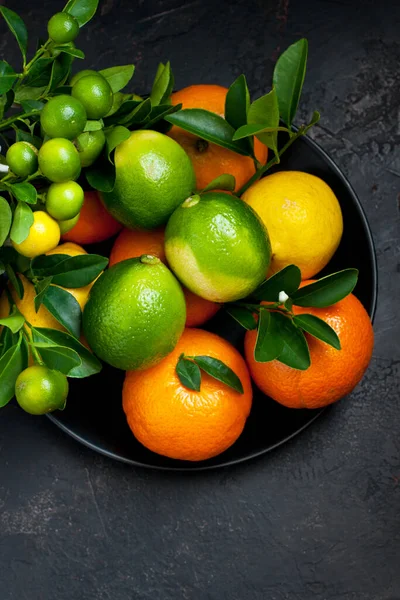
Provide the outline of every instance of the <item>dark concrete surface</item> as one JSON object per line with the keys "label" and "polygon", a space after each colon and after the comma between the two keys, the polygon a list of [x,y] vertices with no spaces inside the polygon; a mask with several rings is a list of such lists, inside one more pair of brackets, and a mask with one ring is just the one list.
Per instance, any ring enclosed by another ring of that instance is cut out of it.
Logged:
{"label": "dark concrete surface", "polygon": [[[310,43],[309,67],[300,117],[318,107],[323,118],[312,134],[333,157],[351,181],[362,202],[373,229],[379,264],[380,286],[374,359],[364,380],[348,400],[337,406],[291,443],[264,458],[233,468],[199,474],[165,474],[135,469],[107,460],[69,439],[44,418],[31,418],[12,404],[0,412],[0,600],[254,600],[386,600],[400,598],[400,340],[399,296],[400,288],[399,226],[400,158],[400,78],[400,2],[361,0],[193,0],[102,0],[99,17],[83,32],[79,45],[87,53],[88,65],[97,68],[133,61],[137,66],[137,91],[148,89],[158,61],[171,59],[178,87],[197,82],[215,82],[227,85],[241,72],[245,72],[254,95],[269,89],[273,62],[279,52],[300,36],[307,36]],[[24,17],[34,35],[44,31],[46,20],[63,2],[11,0],[6,4]],[[0,57],[17,56],[13,42],[0,25]]]}

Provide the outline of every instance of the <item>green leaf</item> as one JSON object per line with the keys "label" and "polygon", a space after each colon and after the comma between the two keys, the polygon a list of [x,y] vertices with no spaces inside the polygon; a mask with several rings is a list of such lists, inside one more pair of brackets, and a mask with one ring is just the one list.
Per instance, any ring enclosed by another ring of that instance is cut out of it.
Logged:
{"label": "green leaf", "polygon": [[301,271],[296,265],[288,265],[265,281],[251,294],[251,297],[259,301],[279,302],[279,292],[284,291],[289,297],[298,289],[301,282]]}
{"label": "green leaf", "polygon": [[[30,99],[39,99],[44,93],[47,85],[35,87],[31,86],[24,85],[15,90],[15,103],[19,103],[23,100]],[[49,72],[51,74],[51,68]]]}
{"label": "green leaf", "polygon": [[25,322],[25,318],[20,312],[14,304],[11,314],[8,316],[0,319],[0,326],[4,326],[9,328],[13,333],[17,333],[23,326]]}
{"label": "green leaf", "polygon": [[77,340],[65,332],[60,331],[48,328],[32,328],[33,342],[53,344],[74,350],[79,356],[81,360],[81,364],[73,368],[68,374],[69,377],[78,378],[84,378],[99,373],[102,368],[100,361],[84,346]]}
{"label": "green leaf", "polygon": [[22,283],[18,275],[14,270],[14,269],[11,264],[6,264],[5,266],[5,270],[9,279],[10,282],[14,288],[17,294],[20,299],[23,299],[24,293],[24,288]]}
{"label": "green leaf", "polygon": [[0,60],[0,95],[7,93],[13,86],[18,77],[14,70],[6,61]]}
{"label": "green leaf", "polygon": [[104,123],[102,119],[100,120],[88,120],[85,125],[84,132],[98,131],[104,128]]}
{"label": "green leaf", "polygon": [[137,125],[142,124],[146,122],[151,113],[152,109],[150,98],[148,98],[138,104],[137,103],[135,108],[129,113],[126,116],[119,118],[119,124],[129,127],[135,124]]}
{"label": "green leaf", "polygon": [[261,133],[266,133],[273,134],[280,131],[289,132],[289,130],[285,127],[265,127],[265,125],[259,124],[249,124],[241,127],[236,131],[233,137],[234,140],[237,140],[252,136],[257,135]]}
{"label": "green leaf", "polygon": [[152,106],[156,106],[165,102],[168,100],[172,92],[174,85],[174,78],[171,69],[169,61],[164,65],[159,65],[153,85],[151,91],[150,98]]}
{"label": "green leaf", "polygon": [[34,221],[33,214],[32,210],[26,202],[18,202],[16,209],[15,209],[10,235],[11,240],[18,244],[22,243],[29,235],[30,228]]}
{"label": "green leaf", "polygon": [[9,187],[13,195],[18,201],[23,202],[30,204],[37,204],[37,192],[35,187],[31,184],[27,182],[23,182],[25,183],[21,183],[11,184]]}
{"label": "green leaf", "polygon": [[236,391],[240,393],[244,392],[242,384],[239,378],[230,367],[218,359],[208,356],[195,356],[191,357],[200,368],[210,376],[227,385]]}
{"label": "green leaf", "polygon": [[26,141],[30,143],[36,147],[38,149],[40,148],[42,144],[42,140],[40,137],[33,135],[20,129],[19,129],[16,134],[16,141]]}
{"label": "green leaf", "polygon": [[[43,86],[47,86],[51,78],[52,65],[55,59],[53,58],[41,57],[34,62],[23,82],[25,85],[16,92],[16,101],[20,101],[23,99],[29,99],[33,97],[29,88],[38,88]],[[22,94],[22,90],[26,90],[24,95]]]}
{"label": "green leaf", "polygon": [[320,114],[318,111],[314,111],[311,119],[304,129],[304,133],[307,133],[309,129],[313,127],[320,119]]}
{"label": "green leaf", "polygon": [[294,316],[293,320],[296,325],[308,333],[317,338],[334,347],[335,349],[340,350],[341,348],[340,340],[336,332],[328,323],[312,314],[302,314]]}
{"label": "green leaf", "polygon": [[9,349],[17,344],[19,340],[19,334],[14,334],[11,330],[6,327],[5,326],[0,334],[0,357],[4,356],[4,355]]}
{"label": "green leaf", "polygon": [[9,204],[4,197],[0,196],[0,246],[2,246],[7,238],[10,231],[11,224],[12,220],[12,212]]}
{"label": "green leaf", "polygon": [[89,21],[90,21],[96,12],[98,6],[99,0],[69,0],[63,10],[63,12],[67,12],[75,17],[78,22],[79,26],[82,27]]}
{"label": "green leaf", "polygon": [[[129,100],[124,100],[116,111],[110,115],[106,115],[104,118],[104,122],[106,127],[113,125],[120,124],[124,124],[121,122],[125,119],[129,122],[129,117],[138,106],[143,104],[145,101]],[[150,114],[151,108],[151,104],[150,99],[148,103],[150,105],[148,114]]]}
{"label": "green leaf", "polygon": [[23,58],[23,62],[25,66],[26,56],[27,49],[28,35],[26,27],[22,19],[13,11],[3,6],[0,6],[0,12],[3,16],[10,30],[14,36],[16,40],[21,51]]}
{"label": "green leaf", "polygon": [[268,362],[274,360],[282,353],[284,345],[284,340],[279,331],[280,317],[276,318],[277,313],[271,312],[265,309],[260,310],[256,343],[254,351],[254,357],[257,362]]}
{"label": "green leaf", "polygon": [[35,343],[35,348],[37,348],[42,359],[49,368],[59,371],[68,376],[70,372],[81,365],[81,360],[77,352],[69,348],[52,344],[52,345],[45,343]]}
{"label": "green leaf", "polygon": [[[14,91],[11,89],[4,93],[6,94],[0,95],[0,121],[2,120],[4,115],[11,107],[14,101],[15,96]],[[0,80],[0,84],[1,86],[1,82]]]}
{"label": "green leaf", "polygon": [[233,192],[236,186],[236,181],[234,176],[230,174],[224,173],[226,174],[222,174],[209,183],[201,192],[202,193],[213,190],[225,190]]}
{"label": "green leaf", "polygon": [[106,131],[105,130],[107,152],[108,158],[113,163],[110,156],[114,149],[120,144],[130,138],[131,132],[127,128],[123,126],[118,125]]}
{"label": "green leaf", "polygon": [[320,279],[314,283],[310,284],[299,289],[292,295],[293,304],[299,306],[324,308],[332,305],[341,300],[353,291],[358,279],[358,269],[349,268],[327,276]]}
{"label": "green leaf", "polygon": [[46,95],[51,93],[61,85],[63,85],[68,79],[70,74],[73,57],[64,53],[61,54],[54,60],[51,71],[51,76],[45,93]]}
{"label": "green leaf", "polygon": [[166,116],[165,120],[174,125],[176,125],[189,132],[197,136],[210,142],[229,149],[239,154],[247,156],[251,155],[247,146],[246,141],[241,140],[237,141],[233,141],[234,130],[231,126],[225,119],[214,113],[201,109],[183,109],[176,113]]}
{"label": "green leaf", "polygon": [[53,47],[53,51],[58,51],[61,53],[63,53],[78,59],[82,59],[86,58],[84,52],[77,48],[69,44],[64,44],[66,45],[61,45]]}
{"label": "green leaf", "polygon": [[[96,279],[103,270],[107,267],[108,259],[102,256],[93,254],[87,254],[75,256],[57,255],[43,256],[39,257],[33,261],[32,268],[33,273],[37,276],[52,276],[54,284],[69,288],[78,288],[86,286]],[[48,261],[49,258],[59,260],[59,262]]]}
{"label": "green leaf", "polygon": [[85,173],[88,184],[94,189],[103,192],[110,192],[114,189],[116,174],[115,166],[109,161],[100,159],[95,162],[91,167],[85,169]]}
{"label": "green leaf", "polygon": [[79,339],[81,322],[81,309],[76,299],[68,292],[62,288],[50,285],[47,290],[42,301],[44,305],[50,312],[71,334]]}
{"label": "green leaf", "polygon": [[295,326],[291,318],[286,316],[281,313],[274,313],[275,317],[277,330],[279,330],[279,334],[283,339],[284,345],[283,350],[277,358],[277,360],[290,367],[300,370],[305,370],[309,367],[311,363],[309,350],[306,339],[303,333],[299,328]]}
{"label": "green leaf", "polygon": [[106,118],[111,116],[115,114],[126,100],[126,96],[130,96],[129,95],[121,93],[122,92],[117,92],[113,94],[113,100],[111,109],[109,111],[105,117]]}
{"label": "green leaf", "polygon": [[15,386],[17,378],[21,371],[27,367],[28,361],[28,353],[26,345],[20,336],[18,343],[13,346],[4,354],[0,360],[0,407],[4,407],[13,398],[15,391]]}
{"label": "green leaf", "polygon": [[243,307],[232,304],[225,304],[224,308],[229,315],[235,320],[244,328],[247,330],[254,330],[257,326],[257,322],[253,314],[250,310]]}
{"label": "green leaf", "polygon": [[181,109],[182,105],[180,104],[175,106],[166,104],[161,104],[163,105],[153,106],[150,113],[147,118],[143,127],[150,130],[153,126],[168,115],[177,112]]}
{"label": "green leaf", "polygon": [[108,82],[114,94],[124,88],[129,82],[132,78],[135,70],[135,65],[129,65],[117,66],[101,70],[99,72]]}
{"label": "green leaf", "polygon": [[35,312],[39,312],[38,311],[43,301],[44,296],[48,288],[52,281],[52,277],[47,277],[35,283],[35,287],[36,295],[34,301]]}
{"label": "green leaf", "polygon": [[44,103],[40,101],[33,99],[29,99],[21,101],[21,105],[24,111],[25,112],[38,111],[38,112],[42,110],[44,106]]}
{"label": "green leaf", "polygon": [[273,76],[273,84],[276,90],[278,100],[280,117],[285,124],[290,128],[296,113],[300,98],[305,77],[308,51],[308,43],[305,37],[290,46],[278,59],[275,66]]}
{"label": "green leaf", "polygon": [[176,368],[176,372],[180,381],[183,385],[189,389],[196,391],[200,391],[201,378],[201,374],[200,369],[196,363],[181,356],[178,361]]}
{"label": "green leaf", "polygon": [[242,74],[233,82],[228,91],[225,102],[225,118],[227,121],[235,130],[247,123],[247,115],[250,105],[250,96],[245,76]]}
{"label": "green leaf", "polygon": [[266,128],[272,128],[271,132],[258,133],[256,136],[260,141],[277,154],[277,129],[279,126],[279,110],[277,96],[274,87],[269,93],[254,101],[250,106],[248,113],[248,124],[253,124],[262,125]]}

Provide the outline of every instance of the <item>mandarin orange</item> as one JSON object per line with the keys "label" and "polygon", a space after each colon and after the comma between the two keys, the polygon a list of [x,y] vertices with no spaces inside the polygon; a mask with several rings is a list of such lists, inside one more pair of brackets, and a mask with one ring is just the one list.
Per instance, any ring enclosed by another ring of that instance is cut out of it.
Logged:
{"label": "mandarin orange", "polygon": [[[196,183],[199,190],[203,189],[213,180],[222,174],[229,173],[236,177],[236,190],[239,190],[252,176],[255,172],[254,162],[250,157],[242,156],[230,150],[208,142],[174,125],[167,134],[180,144],[191,158],[196,175]],[[181,104],[183,109],[196,108],[204,109],[224,117],[226,95],[229,89],[218,85],[192,85],[172,94],[171,100],[174,105]],[[254,143],[255,154],[257,159],[261,164],[265,164],[268,152],[266,146],[255,138]]]}
{"label": "mandarin orange", "polygon": [[[123,406],[129,426],[137,439],[145,446],[154,452],[175,459],[194,461],[206,460],[221,453],[231,446],[241,434],[250,411],[252,402],[252,387],[245,361],[236,349],[225,340],[212,333],[196,329],[186,329],[174,350],[156,366],[144,371],[127,371],[123,389]],[[221,360],[234,371],[241,381],[244,390],[242,394],[202,372],[200,392],[194,391],[187,388],[181,383],[176,372],[176,365],[182,353],[192,356],[205,355]]]}
{"label": "mandarin orange", "polygon": [[[319,408],[335,402],[351,392],[360,381],[369,364],[372,355],[374,338],[372,326],[369,316],[362,304],[354,295],[350,294],[342,300],[327,308],[293,307],[294,314],[312,314],[327,322],[336,332],[340,340],[342,349],[338,350],[306,333],[312,365],[305,371],[293,369],[276,360],[264,363],[256,362],[254,358],[254,351],[257,334],[255,330],[247,332],[245,338],[245,357],[253,379],[256,384],[264,393],[283,405],[292,408]],[[313,280],[303,281],[302,285],[310,284]]]}

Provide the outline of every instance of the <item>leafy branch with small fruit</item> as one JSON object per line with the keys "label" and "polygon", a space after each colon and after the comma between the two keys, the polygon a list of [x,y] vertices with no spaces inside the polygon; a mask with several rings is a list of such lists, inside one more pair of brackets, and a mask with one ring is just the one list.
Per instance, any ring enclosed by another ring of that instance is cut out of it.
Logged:
{"label": "leafy branch with small fruit", "polygon": [[[80,29],[96,14],[98,0],[69,0],[63,9],[48,21],[48,40],[39,42],[33,58],[27,57],[28,33],[23,20],[11,9],[0,5],[0,12],[21,50],[22,65],[16,69],[4,60],[0,61],[0,191],[0,274],[4,285],[2,300],[7,312],[0,312],[0,406],[5,406],[16,393],[17,400],[26,410],[38,414],[64,408],[68,389],[67,378],[84,378],[100,372],[102,359],[117,367],[120,363],[102,357],[102,344],[90,343],[90,350],[82,336],[82,307],[74,292],[93,286],[95,291],[115,267],[107,268],[109,259],[98,254],[69,255],[57,251],[60,239],[74,228],[79,220],[87,190],[97,190],[107,208],[124,226],[130,226],[120,206],[114,211],[110,204],[120,192],[118,156],[136,133],[151,132],[161,135],[177,128],[200,140],[203,148],[214,145],[249,159],[254,166],[253,173],[239,189],[233,173],[222,173],[197,190],[193,170],[186,157],[189,172],[186,197],[179,198],[154,226],[164,225],[188,196],[192,205],[210,198],[210,192],[231,192],[232,205],[274,166],[279,164],[283,153],[318,122],[320,115],[316,110],[308,122],[296,128],[293,124],[300,99],[306,71],[308,44],[306,39],[301,39],[289,47],[278,59],[273,72],[271,91],[255,100],[251,99],[245,76],[241,74],[227,90],[223,116],[200,108],[184,108],[181,103],[173,104],[174,76],[169,62],[159,64],[149,95],[141,96],[126,90],[135,72],[134,64],[114,66],[97,71],[87,69],[71,75],[73,61],[85,59],[84,54],[76,45]],[[306,333],[339,351],[341,342],[334,329],[325,321],[312,314],[295,314],[293,307],[327,307],[340,301],[354,290],[358,274],[355,269],[347,269],[302,286],[300,268],[291,263],[265,280],[270,261],[268,233],[260,223],[260,235],[267,250],[251,291],[234,298],[204,295],[205,299],[223,303],[225,311],[247,331],[257,330],[254,358],[258,362],[278,361],[294,369],[307,370],[311,362]],[[243,385],[237,374],[219,358],[182,352],[176,363],[175,372],[183,387],[199,392],[203,372],[242,395]],[[59,328],[37,326],[36,317],[45,308]],[[54,391],[39,402],[36,387],[41,377]],[[263,164],[256,156],[255,139],[268,148],[271,157]],[[174,273],[183,284],[186,278],[174,267],[172,250],[166,256]],[[31,318],[26,313],[27,289],[33,289]],[[147,218],[152,219],[160,207],[149,205]],[[142,260],[134,269],[150,268],[151,261]],[[38,368],[36,380],[30,384],[29,373]],[[162,277],[164,266],[155,263]],[[175,331],[182,333],[183,321]]]}

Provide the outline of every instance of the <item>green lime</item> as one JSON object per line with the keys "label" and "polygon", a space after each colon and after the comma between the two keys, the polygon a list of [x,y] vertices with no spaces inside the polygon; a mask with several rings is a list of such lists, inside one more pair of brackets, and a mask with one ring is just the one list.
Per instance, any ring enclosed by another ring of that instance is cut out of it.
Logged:
{"label": "green lime", "polygon": [[60,234],[63,235],[71,230],[77,223],[79,219],[80,215],[80,213],[79,212],[76,216],[68,220],[59,221],[58,223],[60,230]]}
{"label": "green lime", "polygon": [[112,90],[107,80],[102,75],[98,74],[92,75],[87,75],[78,79],[73,85],[71,93],[73,97],[81,102],[85,108],[89,119],[99,119],[105,116],[111,108],[113,101],[113,95]]}
{"label": "green lime", "polygon": [[78,150],[82,167],[87,167],[92,165],[96,160],[100,154],[104,146],[106,140],[105,135],[103,130],[97,130],[99,131],[84,132],[76,139],[75,143]]}
{"label": "green lime", "polygon": [[63,138],[55,138],[47,141],[40,148],[38,157],[39,161],[39,167],[43,175],[51,181],[57,183],[65,182],[71,180],[75,180],[79,177],[81,169],[79,154],[72,142]]}
{"label": "green lime", "polygon": [[60,372],[41,365],[34,365],[21,372],[16,380],[15,393],[18,404],[27,412],[34,415],[40,415],[48,413],[58,409],[62,410],[65,406],[68,393],[68,381],[66,376]]}
{"label": "green lime", "polygon": [[85,127],[87,119],[86,111],[82,103],[77,99],[67,95],[64,94],[51,98],[42,110],[40,120],[41,126],[44,132],[48,137],[53,138],[61,137],[72,140],[82,133]]}
{"label": "green lime", "polygon": [[83,311],[83,331],[90,347],[101,359],[115,367],[126,370],[144,369],[155,365],[173,350],[184,328],[186,316],[185,300],[181,287],[171,272],[157,257],[144,255],[140,258],[129,259],[114,265],[102,274],[91,289],[89,299]]}
{"label": "green lime", "polygon": [[79,79],[88,75],[98,75],[97,71],[89,69],[85,69],[81,71],[80,71],[74,75],[73,76],[70,81],[69,85],[73,86]]}
{"label": "green lime", "polygon": [[219,302],[227,302],[237,300],[248,295],[258,287],[266,277],[271,257],[271,250],[268,232],[258,216],[248,205],[238,198],[223,193],[211,192],[201,196],[196,195],[187,199],[172,215],[167,226],[165,236],[165,250],[169,265],[180,281],[194,293],[208,300]]}
{"label": "green lime", "polygon": [[79,32],[79,25],[75,17],[65,12],[59,12],[52,16],[49,21],[47,26],[49,37],[58,44],[64,44],[73,41],[77,36]]}
{"label": "green lime", "polygon": [[155,131],[147,130],[137,130],[132,133],[129,139],[117,146],[114,157],[116,169],[116,180],[113,192],[101,194],[107,209],[118,221],[131,228],[153,229],[164,224],[177,206],[192,193],[196,186],[194,170],[189,157],[179,144],[165,135]]}
{"label": "green lime", "polygon": [[11,145],[8,150],[6,156],[6,161],[12,172],[19,177],[25,178],[37,171],[38,167],[38,151],[36,147],[29,143],[24,141],[20,141]]}
{"label": "green lime", "polygon": [[82,207],[84,198],[84,192],[81,186],[73,180],[61,183],[53,183],[48,189],[46,197],[46,210],[52,217],[60,221],[64,221],[74,218],[80,211]]}

